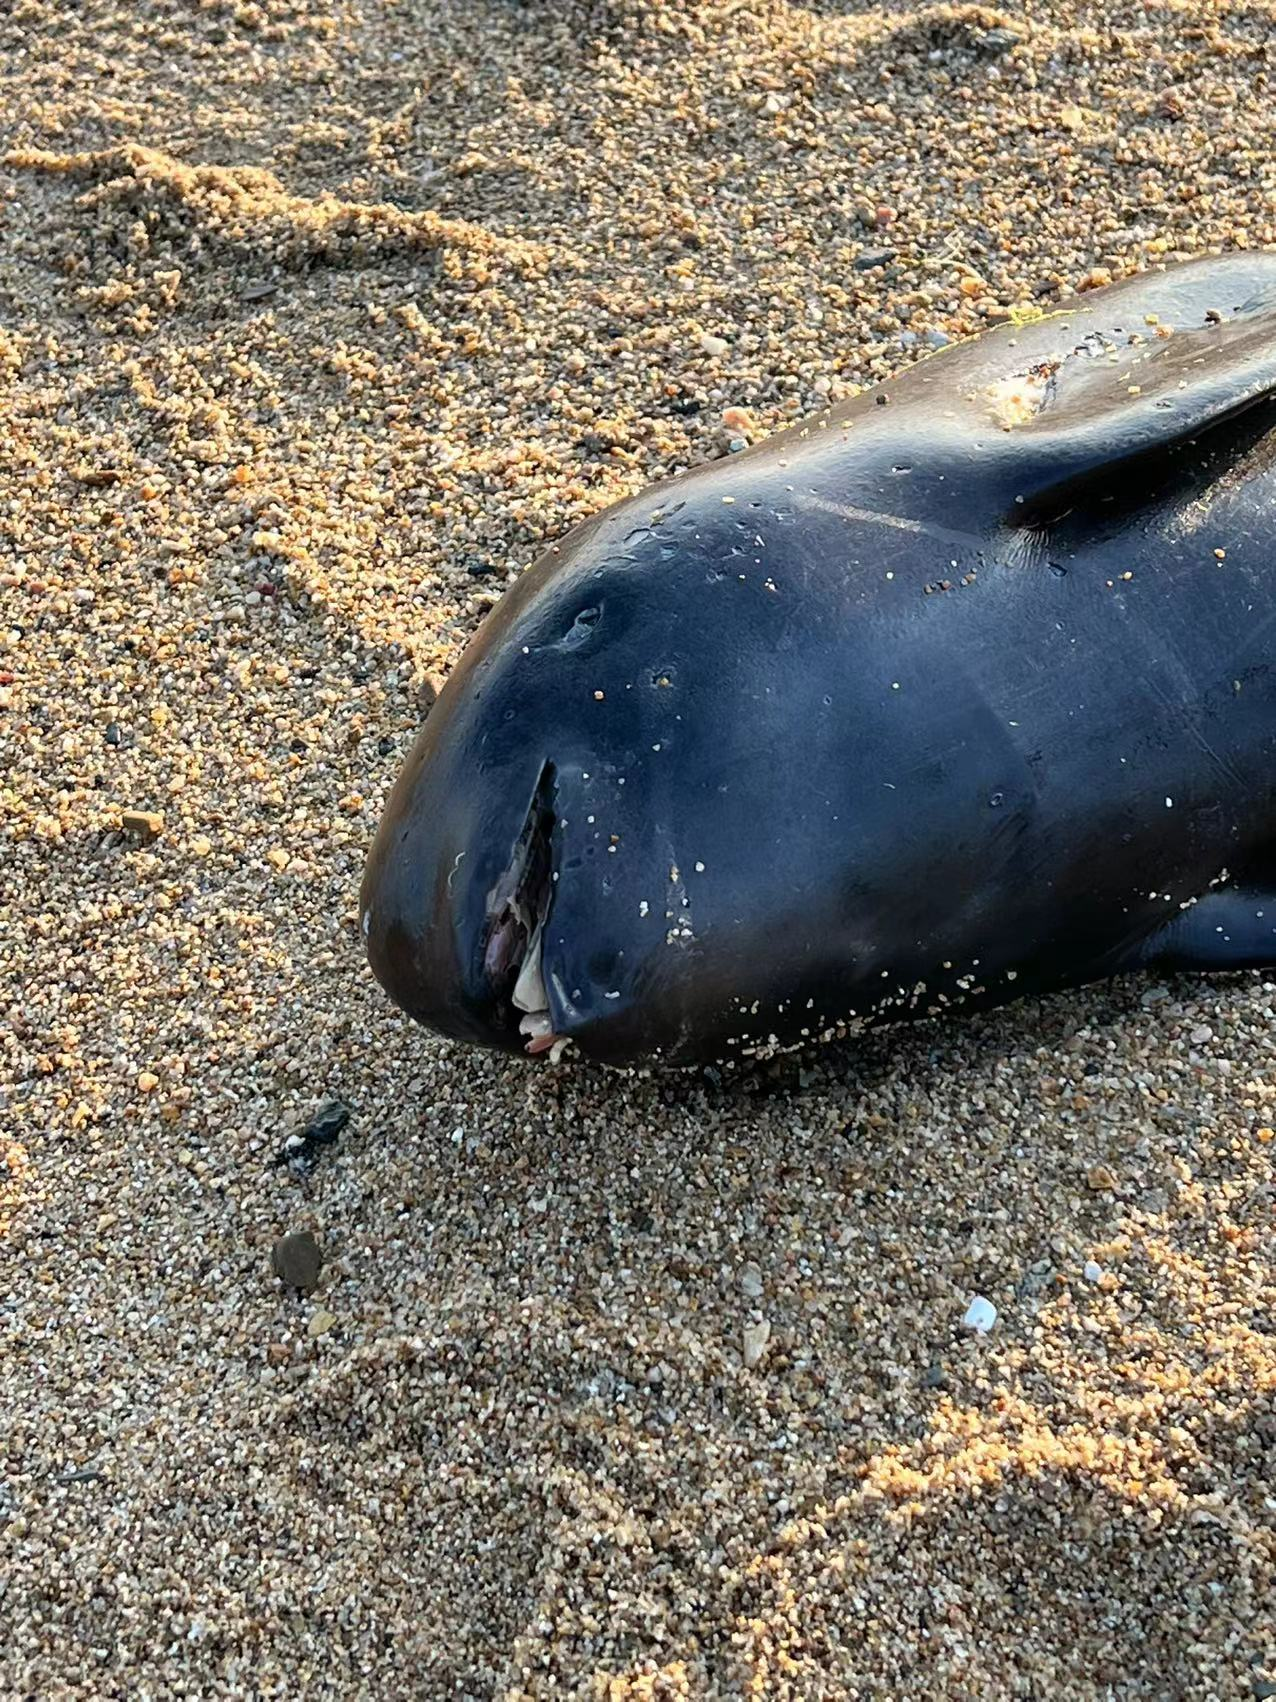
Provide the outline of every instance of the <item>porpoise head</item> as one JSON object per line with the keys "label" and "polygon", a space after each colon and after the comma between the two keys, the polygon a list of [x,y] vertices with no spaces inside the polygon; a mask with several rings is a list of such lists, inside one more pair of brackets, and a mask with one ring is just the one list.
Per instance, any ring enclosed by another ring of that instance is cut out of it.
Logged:
{"label": "porpoise head", "polygon": [[[1233,256],[1129,280],[1032,323],[997,329],[763,444],[612,506],[551,549],[508,593],[465,653],[434,708],[390,800],[365,876],[361,913],[373,969],[405,1010],[442,1033],[509,1050],[553,1051],[563,1040],[604,1061],[691,1063],[803,1042],[843,1023],[925,1013],[1074,980],[1109,961],[1111,937],[1132,926],[1120,891],[1098,906],[1090,870],[1131,823],[1120,792],[1108,812],[1076,809],[1088,775],[1085,738],[1058,738],[1040,682],[1066,675],[1054,652],[1111,578],[1104,553],[1135,513],[1146,527],[1188,475],[1216,483],[1216,462],[1192,446],[1273,394],[1272,256]],[[1015,633],[1037,647],[1016,660]]]}
{"label": "porpoise head", "polygon": [[[458,663],[432,710],[390,799],[364,878],[361,909],[368,953],[376,975],[404,1010],[440,1033],[492,1047],[540,1053],[569,1040],[585,1055],[612,1063],[709,1061],[773,1039],[797,1043],[843,1017],[825,992],[845,985],[848,959],[875,975],[873,942],[855,938],[856,919],[872,914],[870,864],[855,852],[891,795],[878,786],[872,799],[847,752],[848,693],[840,628],[855,609],[839,606],[813,565],[844,552],[845,522],[795,513],[782,485],[767,480],[768,500],[746,467],[716,465],[608,509],[543,557],[503,598]],[[888,711],[889,680],[874,695]]]}

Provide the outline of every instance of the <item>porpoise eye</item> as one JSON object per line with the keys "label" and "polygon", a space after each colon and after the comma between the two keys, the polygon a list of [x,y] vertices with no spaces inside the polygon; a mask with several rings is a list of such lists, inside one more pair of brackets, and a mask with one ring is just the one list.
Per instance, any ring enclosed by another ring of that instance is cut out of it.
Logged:
{"label": "porpoise eye", "polygon": [[564,648],[577,649],[585,643],[599,623],[601,616],[601,609],[596,606],[590,606],[579,612],[561,642]]}

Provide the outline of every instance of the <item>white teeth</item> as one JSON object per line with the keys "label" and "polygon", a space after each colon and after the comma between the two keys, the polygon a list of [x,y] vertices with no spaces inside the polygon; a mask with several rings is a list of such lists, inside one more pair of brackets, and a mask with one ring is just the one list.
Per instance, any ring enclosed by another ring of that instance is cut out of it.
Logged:
{"label": "white teeth", "polygon": [[548,998],[541,970],[541,928],[538,926],[531,940],[512,995],[514,1006],[527,1013],[540,1013],[548,1011]]}
{"label": "white teeth", "polygon": [[[512,995],[513,1004],[525,1014],[520,1019],[519,1030],[528,1040],[528,1051],[536,1053],[548,1052],[549,1062],[556,1065],[572,1042],[569,1037],[555,1036],[548,1006],[548,998],[542,972],[542,944],[541,929],[538,925],[532,937]],[[545,1041],[552,1041],[552,1045],[546,1046]]]}

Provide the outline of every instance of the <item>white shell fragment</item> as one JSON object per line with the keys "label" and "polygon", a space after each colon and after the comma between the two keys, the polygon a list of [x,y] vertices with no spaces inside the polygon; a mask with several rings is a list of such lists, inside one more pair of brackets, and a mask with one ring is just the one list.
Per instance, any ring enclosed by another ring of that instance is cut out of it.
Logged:
{"label": "white shell fragment", "polygon": [[964,1326],[981,1335],[986,1334],[991,1330],[997,1319],[997,1311],[993,1303],[984,1296],[976,1295],[972,1299],[962,1320]]}

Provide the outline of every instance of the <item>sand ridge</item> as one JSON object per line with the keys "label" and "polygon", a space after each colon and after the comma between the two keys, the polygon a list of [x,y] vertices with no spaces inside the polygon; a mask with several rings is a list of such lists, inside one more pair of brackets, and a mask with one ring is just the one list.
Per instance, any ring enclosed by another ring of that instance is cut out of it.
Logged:
{"label": "sand ridge", "polygon": [[[776,428],[959,338],[1130,270],[1202,250],[1276,245],[1268,5],[865,6],[840,0],[444,4],[22,0],[0,16],[0,1694],[18,1696],[655,1696],[1236,1697],[1276,1695],[1272,980],[1144,980],[777,1062],[736,1083],[526,1069],[438,1044],[394,1014],[361,963],[354,899],[373,824],[431,694],[491,604],[546,543],[617,495]],[[352,1116],[310,1166],[278,1161],[290,1133],[330,1097]],[[271,1266],[278,1237],[309,1229],[324,1252],[314,1292],[288,1289]],[[961,1325],[977,1295],[997,1311],[986,1335]]]}

